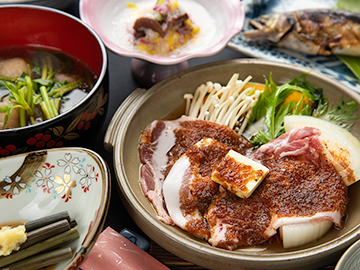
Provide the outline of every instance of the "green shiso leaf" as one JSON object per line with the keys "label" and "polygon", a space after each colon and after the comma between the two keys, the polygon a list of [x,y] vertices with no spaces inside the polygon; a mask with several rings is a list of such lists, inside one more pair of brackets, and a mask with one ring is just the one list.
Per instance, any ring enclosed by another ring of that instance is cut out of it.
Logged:
{"label": "green shiso leaf", "polygon": [[355,12],[360,12],[360,4],[359,0],[339,0],[335,6],[335,8],[343,9],[348,10]]}
{"label": "green shiso leaf", "polygon": [[343,55],[337,55],[338,58],[352,71],[355,76],[360,80],[360,57],[349,56]]}

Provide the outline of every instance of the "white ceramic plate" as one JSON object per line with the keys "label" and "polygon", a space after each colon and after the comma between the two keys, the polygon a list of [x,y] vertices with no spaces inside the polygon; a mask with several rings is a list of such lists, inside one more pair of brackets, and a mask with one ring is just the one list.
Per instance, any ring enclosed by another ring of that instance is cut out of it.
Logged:
{"label": "white ceramic plate", "polygon": [[81,148],[59,148],[22,154],[0,159],[0,206],[2,213],[0,217],[0,224],[19,221],[28,221],[67,210],[71,218],[76,220],[80,237],[70,244],[74,254],[72,260],[64,261],[56,265],[55,270],[68,269],[71,264],[78,265],[86,254],[90,251],[102,229],[107,213],[110,200],[110,178],[106,163],[97,153]]}
{"label": "white ceramic plate", "polygon": [[344,63],[334,56],[312,56],[281,48],[274,47],[257,42],[243,37],[242,32],[248,30],[252,29],[248,23],[250,19],[255,18],[268,13],[285,12],[310,8],[332,8],[338,0],[304,0],[300,1],[286,0],[243,0],[246,16],[243,30],[238,34],[229,42],[228,46],[233,49],[250,56],[269,60],[302,65],[313,70],[316,70],[330,76],[346,85],[348,87],[360,93],[360,86],[359,81],[353,73],[348,69]]}
{"label": "white ceramic plate", "polygon": [[337,264],[336,265],[335,270],[359,270],[360,268],[360,240],[359,240],[352,245],[351,245],[341,257]]}

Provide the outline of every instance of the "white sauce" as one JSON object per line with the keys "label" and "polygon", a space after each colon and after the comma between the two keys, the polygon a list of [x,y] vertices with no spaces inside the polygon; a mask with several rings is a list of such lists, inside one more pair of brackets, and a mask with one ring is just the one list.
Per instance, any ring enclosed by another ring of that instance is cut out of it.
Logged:
{"label": "white sauce", "polygon": [[[170,53],[169,56],[174,55],[183,55],[188,53],[191,51],[200,51],[210,43],[216,32],[216,27],[214,19],[210,15],[208,11],[200,4],[190,0],[179,0],[179,5],[188,15],[192,23],[199,27],[200,31],[195,38],[189,41],[179,48]],[[144,10],[151,10],[154,6],[154,0],[149,1],[143,1],[135,4],[139,8],[126,8],[123,12],[117,11],[120,14],[114,18],[112,36],[113,34],[113,40],[116,44],[124,49],[131,51],[139,51],[134,45],[135,39],[133,26],[137,18],[143,15]]]}

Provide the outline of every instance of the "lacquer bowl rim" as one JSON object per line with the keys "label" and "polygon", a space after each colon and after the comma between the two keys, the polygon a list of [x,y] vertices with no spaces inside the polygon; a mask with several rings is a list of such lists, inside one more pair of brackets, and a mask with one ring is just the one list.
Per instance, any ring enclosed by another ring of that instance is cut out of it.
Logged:
{"label": "lacquer bowl rim", "polygon": [[101,71],[96,82],[92,88],[86,96],[76,104],[68,110],[48,120],[23,127],[19,127],[14,129],[0,129],[0,135],[12,134],[18,132],[27,132],[28,130],[32,130],[45,128],[53,122],[60,121],[83,107],[88,101],[92,99],[95,94],[101,89],[103,83],[106,79],[108,66],[108,57],[105,45],[99,35],[90,27],[85,23],[78,18],[64,11],[55,8],[30,4],[7,4],[3,5],[0,5],[0,9],[17,9],[40,10],[44,12],[55,13],[67,19],[71,20],[80,25],[84,30],[89,32],[93,37],[96,41],[98,45],[102,55],[102,62]]}

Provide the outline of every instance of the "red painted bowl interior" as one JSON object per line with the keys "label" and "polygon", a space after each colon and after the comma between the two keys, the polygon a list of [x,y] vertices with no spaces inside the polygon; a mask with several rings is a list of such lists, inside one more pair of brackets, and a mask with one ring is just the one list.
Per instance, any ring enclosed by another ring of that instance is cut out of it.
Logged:
{"label": "red painted bowl interior", "polygon": [[88,64],[89,67],[99,76],[101,72],[103,63],[103,56],[99,42],[90,30],[79,21],[61,13],[59,13],[55,10],[29,7],[4,7],[0,9],[0,48],[12,46],[22,46],[27,45],[34,46],[38,46],[51,49],[60,50],[69,55],[77,58]]}

